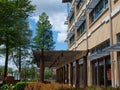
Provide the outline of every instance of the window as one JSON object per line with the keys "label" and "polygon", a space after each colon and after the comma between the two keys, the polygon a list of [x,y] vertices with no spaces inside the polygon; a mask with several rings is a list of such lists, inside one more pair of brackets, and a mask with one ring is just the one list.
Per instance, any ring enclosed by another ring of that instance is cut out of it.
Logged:
{"label": "window", "polygon": [[78,10],[82,4],[84,0],[78,0],[75,2],[77,2],[77,6],[76,6]]}
{"label": "window", "polygon": [[91,54],[96,54],[94,53],[102,52],[102,51],[110,46],[110,42],[111,41],[107,40],[106,41],[99,45],[91,49]]}
{"label": "window", "polygon": [[118,34],[117,35],[117,42],[119,42],[120,44],[120,33]]}
{"label": "window", "polygon": [[95,19],[99,17],[99,16],[103,11],[104,9],[108,7],[108,0],[101,0],[92,11],[90,14],[90,23],[92,23]]}
{"label": "window", "polygon": [[69,20],[71,24],[73,23],[74,19],[74,13],[73,13],[70,18]]}
{"label": "window", "polygon": [[75,39],[75,35],[73,35],[70,39],[70,45],[74,43]]}
{"label": "window", "polygon": [[77,36],[79,36],[85,31],[86,27],[86,22],[84,21],[77,30]]}

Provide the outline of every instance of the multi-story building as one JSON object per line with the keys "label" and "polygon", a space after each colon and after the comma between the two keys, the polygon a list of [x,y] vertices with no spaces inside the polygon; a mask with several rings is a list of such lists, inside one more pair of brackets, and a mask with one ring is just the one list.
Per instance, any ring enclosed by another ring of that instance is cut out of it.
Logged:
{"label": "multi-story building", "polygon": [[[67,17],[68,31],[67,30],[68,34],[67,40],[68,42],[68,50],[89,50],[89,52],[87,58],[87,84],[88,86],[93,85],[99,85],[106,86],[110,85],[114,87],[119,86],[120,86],[120,0],[62,0],[63,3],[69,3],[70,5],[70,12],[69,12]],[[84,70],[82,62],[83,59],[81,58],[78,60],[79,64],[79,70],[77,71],[75,69],[73,74],[77,74],[75,72],[79,72],[79,78],[78,82],[79,86],[82,86],[84,81],[83,79],[84,75],[83,74]],[[76,84],[75,77],[77,75],[73,75],[73,83],[74,85]],[[73,62],[73,65],[77,63]]]}

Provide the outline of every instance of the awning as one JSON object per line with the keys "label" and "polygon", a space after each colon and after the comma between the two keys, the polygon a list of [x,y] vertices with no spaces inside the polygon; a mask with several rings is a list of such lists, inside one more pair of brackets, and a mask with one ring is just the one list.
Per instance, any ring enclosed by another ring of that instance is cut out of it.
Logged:
{"label": "awning", "polygon": [[77,22],[75,24],[74,28],[77,29],[79,28],[82,23],[86,20],[86,16],[81,16]]}
{"label": "awning", "polygon": [[84,1],[76,0],[75,3],[76,7],[79,3],[80,2],[81,7],[85,1],[83,0]]}
{"label": "awning", "polygon": [[70,31],[72,32],[68,33],[67,39],[71,38],[75,33],[74,31]]}
{"label": "awning", "polygon": [[94,60],[105,56],[110,55],[110,52],[117,52],[115,51],[119,52],[120,50],[120,43],[118,43],[116,44],[111,46],[98,53],[91,55],[86,58],[89,60]]}
{"label": "awning", "polygon": [[[71,62],[73,62],[87,55],[87,51],[66,51],[60,50],[62,51],[44,51],[44,57],[45,63],[45,67],[60,67],[70,63]],[[37,50],[34,50],[33,52],[34,58],[39,68],[41,56],[41,51]]]}
{"label": "awning", "polygon": [[112,52],[116,51],[120,51],[120,43],[118,43],[114,45],[109,48],[108,47],[108,51]]}
{"label": "awning", "polygon": [[88,4],[86,8],[86,11],[89,13],[92,11],[99,2],[101,0],[91,0]]}
{"label": "awning", "polygon": [[63,3],[71,2],[73,0],[62,0]]}
{"label": "awning", "polygon": [[91,55],[87,57],[87,60],[95,60],[105,56],[111,55],[109,54],[111,53],[107,52],[102,51],[102,52]]}
{"label": "awning", "polygon": [[74,9],[72,7],[68,15],[67,20],[69,20],[72,16],[74,13]]}

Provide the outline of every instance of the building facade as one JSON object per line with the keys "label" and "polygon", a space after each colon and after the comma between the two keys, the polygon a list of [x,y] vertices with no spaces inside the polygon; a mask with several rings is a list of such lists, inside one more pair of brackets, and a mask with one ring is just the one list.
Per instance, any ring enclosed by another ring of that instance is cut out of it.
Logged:
{"label": "building facade", "polygon": [[[67,17],[68,33],[67,39],[68,45],[68,50],[84,50],[89,51],[87,57],[87,59],[81,58],[80,59],[65,66],[64,68],[64,74],[66,70],[68,72],[67,73],[65,77],[67,77],[67,82],[64,78],[63,82],[66,83],[66,82],[73,85],[78,86],[82,86],[86,85],[90,86],[93,85],[106,86],[110,86],[110,85],[114,87],[120,86],[120,0],[63,0],[63,3],[69,3],[70,7],[70,10]],[[87,60],[85,64],[84,60]],[[86,69],[85,70],[85,66],[86,64]],[[69,68],[67,69],[65,69],[65,68]]]}

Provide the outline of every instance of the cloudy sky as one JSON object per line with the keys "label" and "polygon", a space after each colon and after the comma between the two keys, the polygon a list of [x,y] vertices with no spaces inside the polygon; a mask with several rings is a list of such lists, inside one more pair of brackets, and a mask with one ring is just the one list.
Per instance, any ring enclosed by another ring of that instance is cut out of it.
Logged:
{"label": "cloudy sky", "polygon": [[66,38],[67,34],[66,31],[67,33],[67,26],[64,25],[64,23],[66,19],[67,15],[67,11],[66,4],[61,2],[63,1],[61,0],[47,0],[49,1],[45,0],[31,0],[33,5],[36,5],[36,10],[33,15],[30,19],[30,27],[34,32],[33,32],[34,34],[32,35],[35,35],[35,30],[36,25],[35,23],[37,22],[39,15],[41,15],[42,12],[46,12],[49,17],[49,19],[52,25],[53,25],[53,29],[54,39],[56,43],[55,47],[56,46],[55,50],[56,49],[59,50],[63,50],[67,49],[67,44],[64,42]]}

